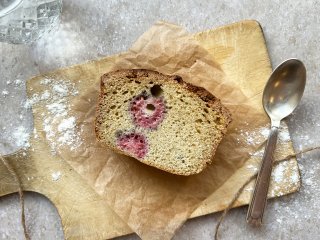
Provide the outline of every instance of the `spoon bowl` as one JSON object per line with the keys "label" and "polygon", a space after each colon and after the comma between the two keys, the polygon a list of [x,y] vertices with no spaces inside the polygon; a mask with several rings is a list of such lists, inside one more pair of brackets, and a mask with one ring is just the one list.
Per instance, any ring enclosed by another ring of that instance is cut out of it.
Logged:
{"label": "spoon bowl", "polygon": [[280,122],[284,118],[291,114],[297,106],[301,99],[303,94],[306,82],[306,70],[303,64],[300,60],[296,59],[289,59],[278,66],[274,71],[270,77],[265,87],[263,94],[263,105],[266,112],[274,123]]}

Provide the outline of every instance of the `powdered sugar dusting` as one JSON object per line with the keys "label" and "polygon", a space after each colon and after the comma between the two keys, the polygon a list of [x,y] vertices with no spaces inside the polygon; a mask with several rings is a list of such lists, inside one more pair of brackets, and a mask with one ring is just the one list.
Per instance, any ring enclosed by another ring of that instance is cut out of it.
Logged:
{"label": "powdered sugar dusting", "polygon": [[40,81],[40,85],[46,86],[44,91],[40,93],[35,93],[27,102],[25,106],[28,107],[38,104],[42,104],[47,111],[47,114],[42,114],[43,120],[42,118],[43,124],[42,122],[43,129],[46,134],[46,138],[51,146],[52,153],[56,153],[57,149],[64,146],[69,146],[71,150],[78,148],[82,143],[79,130],[77,129],[76,120],[75,116],[70,115],[70,105],[68,100],[70,96],[75,96],[79,93],[76,89],[74,84],[67,80],[44,79]]}
{"label": "powdered sugar dusting", "polygon": [[58,102],[53,102],[55,103],[47,104],[46,106],[47,110],[52,114],[56,115],[57,116],[65,116],[66,114],[66,105],[64,103]]}
{"label": "powdered sugar dusting", "polygon": [[257,172],[258,171],[258,167],[254,165],[251,164],[247,166],[247,169],[252,170],[250,171]]}
{"label": "powdered sugar dusting", "polygon": [[60,171],[55,171],[57,172],[53,172],[51,175],[52,177],[52,181],[57,181],[61,178],[61,174],[62,175]]}
{"label": "powdered sugar dusting", "polygon": [[262,148],[252,154],[252,156],[262,158],[264,153],[264,148]]}
{"label": "powdered sugar dusting", "polygon": [[75,143],[74,139],[75,140],[77,140],[78,137],[75,131],[76,125],[76,121],[75,117],[70,117],[66,119],[63,119],[59,125],[58,126],[58,130],[60,134],[58,141],[61,144],[65,144],[70,145]]}
{"label": "powdered sugar dusting", "polygon": [[265,127],[264,127],[260,129],[260,133],[264,138],[268,138],[268,137],[270,130],[269,128]]}
{"label": "powdered sugar dusting", "polygon": [[58,130],[59,132],[63,132],[74,128],[75,126],[75,117],[70,117],[66,119],[63,119],[61,122],[58,126]]}
{"label": "powdered sugar dusting", "polygon": [[65,97],[68,96],[69,92],[68,86],[60,83],[55,84],[53,86],[53,90],[55,94],[61,97]]}
{"label": "powdered sugar dusting", "polygon": [[288,131],[289,130],[284,131],[280,129],[279,137],[280,141],[285,142],[291,141],[290,140],[290,135]]}
{"label": "powdered sugar dusting", "polygon": [[15,140],[16,145],[19,147],[24,148],[28,148],[30,146],[29,141],[29,139],[30,135],[28,131],[25,127],[21,126],[19,126],[13,131],[12,135]]}
{"label": "powdered sugar dusting", "polygon": [[294,171],[290,177],[290,181],[293,183],[300,181],[299,180],[299,176],[298,171]]}
{"label": "powdered sugar dusting", "polygon": [[22,84],[22,80],[20,79],[16,79],[14,82],[15,86],[20,86]]}
{"label": "powdered sugar dusting", "polygon": [[34,94],[32,97],[28,98],[24,105],[24,106],[26,109],[30,108],[34,105],[38,103],[40,100],[40,98],[38,94]]}
{"label": "powdered sugar dusting", "polygon": [[277,183],[279,183],[283,181],[285,168],[283,164],[278,164],[280,165],[276,166],[272,174],[272,176],[273,180]]}
{"label": "powdered sugar dusting", "polygon": [[[248,145],[260,144],[261,143],[268,138],[270,132],[270,128],[267,126],[265,126],[258,129],[255,131],[246,131],[240,130],[240,135],[245,138]],[[280,142],[289,142],[291,138],[287,127],[286,125],[282,123],[279,129],[278,140]]]}
{"label": "powdered sugar dusting", "polygon": [[2,89],[2,95],[5,97],[9,95],[9,94],[8,90],[4,89],[3,91]]}
{"label": "powdered sugar dusting", "polygon": [[50,98],[50,92],[47,90],[46,89],[42,95],[41,95],[40,99],[42,100],[46,100]]}
{"label": "powdered sugar dusting", "polygon": [[[278,196],[283,195],[283,191],[290,188],[291,187],[298,186],[300,178],[296,164],[292,161],[285,161],[277,164],[274,167],[271,178],[272,182],[271,195],[274,196]],[[297,169],[293,171],[289,170],[292,169]]]}
{"label": "powdered sugar dusting", "polygon": [[[274,164],[271,176],[271,185],[269,193],[271,197],[280,196],[287,192],[291,189],[297,188],[300,183],[300,178],[298,169],[295,161],[285,161],[279,162]],[[249,163],[244,167],[248,170],[253,174],[257,174],[259,170],[264,151],[264,148],[262,148],[253,154],[252,155],[254,161]],[[250,192],[254,188],[248,187],[244,191]]]}
{"label": "powdered sugar dusting", "polygon": [[44,80],[43,78],[40,82],[41,85],[47,85],[51,83],[52,83],[52,79],[46,78]]}

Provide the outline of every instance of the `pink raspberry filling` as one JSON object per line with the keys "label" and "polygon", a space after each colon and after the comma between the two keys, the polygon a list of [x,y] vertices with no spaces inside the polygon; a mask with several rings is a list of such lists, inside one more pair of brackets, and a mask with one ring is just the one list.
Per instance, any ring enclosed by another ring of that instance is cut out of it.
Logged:
{"label": "pink raspberry filling", "polygon": [[140,158],[142,158],[147,154],[148,148],[146,137],[141,134],[135,133],[130,133],[128,134],[124,134],[120,136],[119,137],[117,140],[117,144],[120,149],[129,153],[135,157]]}
{"label": "pink raspberry filling", "polygon": [[135,124],[143,128],[150,129],[156,129],[159,124],[163,121],[166,108],[165,105],[163,98],[158,98],[151,96],[147,96],[139,95],[132,101],[130,109]]}

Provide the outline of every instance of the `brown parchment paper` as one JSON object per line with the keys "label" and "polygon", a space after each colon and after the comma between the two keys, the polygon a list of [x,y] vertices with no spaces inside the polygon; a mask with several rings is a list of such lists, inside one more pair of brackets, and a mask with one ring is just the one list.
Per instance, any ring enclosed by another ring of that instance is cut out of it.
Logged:
{"label": "brown parchment paper", "polygon": [[[76,67],[66,75],[53,74],[46,77],[55,80],[65,80],[73,82],[79,82],[76,96],[69,96],[70,104],[68,116],[74,116],[76,120],[76,128],[82,139],[81,145],[76,147],[70,147],[70,145],[57,146],[56,153],[69,163],[98,193],[106,197],[107,201],[117,214],[143,239],[170,239],[176,230],[191,214],[199,205],[205,199],[222,185],[249,157],[261,144],[264,138],[260,138],[249,144],[246,136],[243,132],[257,131],[261,126],[266,126],[267,119],[250,99],[235,86],[231,84],[209,54],[205,51],[193,37],[178,26],[159,22],[139,38],[129,51],[117,58],[115,62],[102,63],[98,62],[88,63],[86,71]],[[200,174],[188,177],[176,176],[145,165],[131,158],[117,154],[99,145],[95,138],[94,129],[95,110],[99,91],[99,76],[108,71],[121,68],[144,68],[156,70],[165,74],[176,74],[182,76],[185,81],[205,88],[219,98],[229,109],[233,116],[233,121],[226,136],[219,147],[212,164]],[[43,92],[47,87],[34,81],[32,92]],[[58,124],[65,116],[58,116],[52,128],[57,130]],[[38,116],[47,116],[46,108],[42,107],[41,114],[37,113]],[[51,141],[59,136],[50,136]],[[39,129],[42,134],[46,134],[44,130]]]}

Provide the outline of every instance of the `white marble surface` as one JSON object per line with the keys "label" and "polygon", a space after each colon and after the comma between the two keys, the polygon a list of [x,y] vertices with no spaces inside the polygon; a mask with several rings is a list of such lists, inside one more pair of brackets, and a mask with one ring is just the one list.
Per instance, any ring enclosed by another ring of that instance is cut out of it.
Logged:
{"label": "white marble surface", "polygon": [[[61,26],[58,31],[30,46],[19,46],[0,43],[0,152],[10,153],[19,147],[21,141],[9,136],[21,126],[30,132],[32,125],[32,115],[21,107],[21,103],[25,98],[24,81],[30,77],[42,72],[120,52],[126,50],[134,41],[141,34],[157,20],[165,20],[185,26],[191,32],[197,32],[244,19],[255,19],[260,22],[264,30],[271,60],[274,65],[289,57],[301,58],[306,64],[308,75],[306,91],[301,104],[296,111],[288,120],[290,132],[296,150],[320,144],[319,130],[320,124],[319,116],[320,108],[319,99],[320,91],[319,68],[318,62],[320,57],[319,24],[320,3],[316,0],[296,1],[260,1],[256,0],[246,1],[231,0],[227,1],[191,0],[180,1],[154,0],[121,1],[115,0],[65,0]],[[221,229],[221,239],[319,239],[319,229],[320,219],[318,215],[320,208],[320,168],[319,151],[299,156],[303,184],[300,192],[287,197],[270,201],[267,210],[264,226],[259,230],[248,227],[245,221],[246,207],[232,210]],[[26,199],[28,229],[33,239],[63,239],[60,221],[54,207],[46,198],[34,193],[28,193]],[[15,195],[0,198],[0,239],[23,239],[19,216],[18,197]],[[207,216],[188,221],[177,233],[174,239],[213,239],[214,229],[219,214],[212,214]],[[13,81],[17,79],[22,80],[22,84],[7,84],[7,81]],[[121,239],[139,239],[132,235]],[[4,89],[9,94],[3,94]]]}

